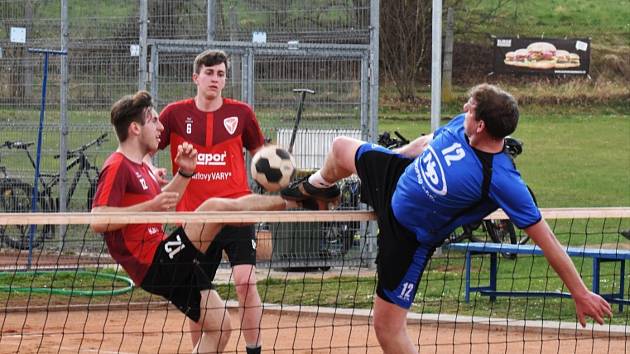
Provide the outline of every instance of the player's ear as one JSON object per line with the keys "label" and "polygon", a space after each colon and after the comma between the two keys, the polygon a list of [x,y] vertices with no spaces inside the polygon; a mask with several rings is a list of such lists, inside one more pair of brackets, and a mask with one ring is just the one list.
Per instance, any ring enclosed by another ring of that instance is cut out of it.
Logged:
{"label": "player's ear", "polygon": [[485,121],[480,119],[481,120],[477,121],[477,133],[481,133],[482,131],[486,130],[486,125]]}
{"label": "player's ear", "polygon": [[192,76],[192,80],[196,85],[197,81],[199,75],[197,73],[193,73]]}
{"label": "player's ear", "polygon": [[132,135],[136,136],[140,135],[141,129],[141,125],[137,122],[133,121],[135,122],[131,122],[128,129],[128,135]]}

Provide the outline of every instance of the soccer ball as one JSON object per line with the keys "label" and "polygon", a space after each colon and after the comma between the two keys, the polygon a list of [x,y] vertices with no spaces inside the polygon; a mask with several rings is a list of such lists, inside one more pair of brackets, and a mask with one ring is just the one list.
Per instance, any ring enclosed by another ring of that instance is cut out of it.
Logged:
{"label": "soccer ball", "polygon": [[283,148],[273,145],[268,145],[261,148],[254,156],[251,163],[251,174],[253,178],[261,187],[270,192],[275,192],[287,187],[294,176],[296,172],[295,162],[291,154]]}

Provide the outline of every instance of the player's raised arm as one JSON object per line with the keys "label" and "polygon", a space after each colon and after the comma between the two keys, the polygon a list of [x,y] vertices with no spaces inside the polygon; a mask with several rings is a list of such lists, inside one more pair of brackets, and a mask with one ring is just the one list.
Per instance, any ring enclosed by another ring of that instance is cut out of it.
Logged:
{"label": "player's raised arm", "polygon": [[565,284],[569,290],[575,303],[578,321],[584,328],[586,324],[585,315],[590,317],[600,324],[604,324],[604,317],[612,317],[612,313],[610,305],[605,299],[589,290],[584,283],[570,258],[562,247],[544,219],[524,230],[530,237],[543,251],[545,257]]}

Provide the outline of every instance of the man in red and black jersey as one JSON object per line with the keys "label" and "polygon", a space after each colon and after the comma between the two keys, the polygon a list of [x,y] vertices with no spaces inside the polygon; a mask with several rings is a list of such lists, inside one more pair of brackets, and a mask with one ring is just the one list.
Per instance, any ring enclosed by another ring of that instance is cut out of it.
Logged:
{"label": "man in red and black jersey", "polygon": [[[218,265],[213,269],[202,269],[200,261],[208,247],[225,224],[186,223],[169,235],[165,233],[161,224],[91,224],[92,229],[98,233],[103,233],[110,254],[119,263],[138,285],[148,292],[163,296],[174,304],[194,323],[197,329],[194,345],[195,352],[222,352],[227,344],[231,330],[230,319],[222,301],[211,283]],[[106,161],[100,175],[92,211],[96,213],[115,212],[167,211],[174,209],[198,167],[197,151],[193,144],[183,140],[179,142],[173,152],[177,169],[172,180],[162,188],[152,170],[144,161],[146,155],[157,150],[164,128],[153,108],[150,95],[145,91],[140,91],[134,95],[123,97],[112,106],[111,121],[119,140],[119,147]],[[196,207],[197,211],[280,210],[299,206],[294,202],[286,201],[279,196],[268,196],[248,194],[238,198],[210,198]]]}
{"label": "man in red and black jersey", "polygon": [[[232,99],[222,97],[222,91],[225,86],[228,67],[228,57],[223,51],[207,50],[197,56],[194,62],[192,79],[198,89],[195,97],[169,104],[160,114],[160,120],[164,126],[159,147],[163,149],[170,145],[173,174],[180,168],[175,159],[177,146],[184,141],[190,142],[198,151],[196,172],[177,207],[177,211],[192,211],[207,199],[212,197],[235,198],[251,194],[246,171],[244,156],[244,148],[253,155],[263,146],[264,138],[253,110],[245,103]],[[208,269],[214,269],[216,264],[220,262],[224,250],[233,269],[233,276],[239,304],[241,323],[248,354],[259,353],[261,345],[260,328],[262,313],[262,304],[257,290],[255,269],[256,261],[255,230],[253,225],[241,227],[227,226],[221,230],[208,250],[202,264]],[[196,333],[194,323],[191,322],[192,333]],[[197,340],[193,334],[193,343]]]}

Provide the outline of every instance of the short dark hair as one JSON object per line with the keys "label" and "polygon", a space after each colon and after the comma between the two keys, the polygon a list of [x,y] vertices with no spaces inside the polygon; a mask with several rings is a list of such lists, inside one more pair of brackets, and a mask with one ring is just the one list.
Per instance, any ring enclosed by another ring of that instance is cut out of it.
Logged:
{"label": "short dark hair", "polygon": [[487,128],[490,135],[499,139],[506,137],[515,131],[518,123],[519,115],[518,103],[512,95],[500,88],[496,86],[485,83],[473,87],[469,92],[469,97],[472,97],[476,103],[475,116],[477,120],[483,120]]}
{"label": "short dark hair", "polygon": [[228,58],[227,54],[223,51],[219,50],[214,50],[208,49],[198,55],[195,59],[193,69],[195,74],[199,74],[201,70],[201,66],[213,66],[219,64],[224,63],[226,67],[226,72],[228,69]]}
{"label": "short dark hair", "polygon": [[153,108],[152,96],[147,91],[141,90],[132,95],[126,95],[113,104],[111,110],[111,124],[114,126],[119,142],[124,142],[128,137],[128,129],[132,122],[136,122],[144,126],[144,113],[147,108]]}

